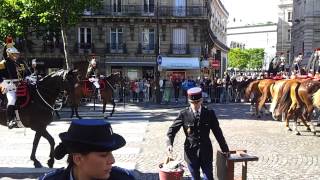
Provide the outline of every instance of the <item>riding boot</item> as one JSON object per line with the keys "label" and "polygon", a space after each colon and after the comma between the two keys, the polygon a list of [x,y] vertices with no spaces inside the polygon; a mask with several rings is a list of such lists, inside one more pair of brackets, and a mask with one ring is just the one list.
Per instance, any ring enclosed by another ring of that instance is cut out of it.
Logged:
{"label": "riding boot", "polygon": [[15,111],[14,113],[15,109],[15,106],[11,105],[10,104],[7,108],[7,125],[9,129],[11,129],[16,126],[16,123],[14,119],[15,119]]}

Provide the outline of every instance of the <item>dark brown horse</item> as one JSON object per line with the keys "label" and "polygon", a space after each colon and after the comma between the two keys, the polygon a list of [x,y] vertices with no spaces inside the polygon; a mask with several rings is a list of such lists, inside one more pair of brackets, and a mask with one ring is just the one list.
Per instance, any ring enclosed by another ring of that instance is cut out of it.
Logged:
{"label": "dark brown horse", "polygon": [[[113,98],[113,94],[116,88],[116,84],[120,84],[123,85],[123,78],[122,78],[120,73],[114,73],[107,77],[99,80],[100,86],[100,93],[103,106],[102,113],[104,114],[106,110],[106,104],[110,102],[113,106],[110,116],[112,116],[114,112],[115,107],[115,103]],[[71,115],[71,119],[75,114],[79,119],[81,118],[78,113],[78,107],[80,106],[81,98],[86,97],[93,97],[95,92],[92,87],[94,87],[87,80],[83,80],[78,83],[75,88],[74,90],[75,91],[70,93],[70,100],[72,113]],[[107,116],[104,117],[107,118]]]}
{"label": "dark brown horse", "polygon": [[[42,136],[47,139],[50,145],[50,152],[49,156],[48,165],[50,168],[53,167],[54,161],[53,151],[54,149],[55,143],[53,138],[46,129],[49,124],[53,121],[53,114],[55,101],[60,92],[64,90],[71,91],[74,87],[77,82],[77,76],[75,71],[70,71],[60,70],[50,74],[38,81],[37,85],[33,87],[29,87],[30,97],[31,95],[31,101],[23,108],[19,110],[21,121],[24,126],[30,128],[36,132],[34,137],[33,144],[32,152],[30,158],[34,162],[34,166],[37,168],[42,167],[41,163],[37,160],[35,156],[39,141]],[[0,123],[6,127],[6,113],[1,111],[0,116]]]}

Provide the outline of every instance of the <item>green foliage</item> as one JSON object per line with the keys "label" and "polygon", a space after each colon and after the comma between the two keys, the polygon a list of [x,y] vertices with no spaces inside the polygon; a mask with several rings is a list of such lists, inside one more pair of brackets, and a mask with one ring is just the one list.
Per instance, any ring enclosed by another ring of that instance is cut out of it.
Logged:
{"label": "green foliage", "polygon": [[228,67],[237,68],[241,70],[249,69],[253,69],[258,70],[262,68],[264,57],[264,49],[258,48],[249,49],[245,49],[243,50],[238,48],[234,48],[229,51],[228,56],[229,61],[228,62]]}
{"label": "green foliage", "polygon": [[9,33],[16,38],[21,37],[32,32],[36,32],[39,36],[40,35],[49,31],[59,31],[62,27],[66,28],[70,26],[74,25],[78,23],[82,13],[86,8],[94,10],[101,8],[102,1],[100,0],[33,0],[0,0],[0,40],[3,40]]}

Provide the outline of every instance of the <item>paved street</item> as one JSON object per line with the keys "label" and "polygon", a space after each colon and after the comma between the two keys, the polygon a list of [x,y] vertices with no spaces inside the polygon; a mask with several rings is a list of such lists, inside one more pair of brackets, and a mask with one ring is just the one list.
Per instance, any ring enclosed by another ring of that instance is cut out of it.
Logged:
{"label": "paved street", "polygon": [[[264,117],[258,120],[249,115],[248,110],[248,105],[242,104],[214,104],[213,107],[220,118],[220,123],[231,150],[240,149],[247,149],[249,154],[255,155],[259,157],[259,162],[248,162],[248,179],[261,180],[269,179],[272,180],[289,180],[293,179],[304,180],[320,180],[320,136],[314,136],[309,132],[305,131],[305,127],[301,126],[297,127],[301,130],[302,136],[297,136],[292,133],[285,130],[283,122],[270,121],[271,117]],[[122,106],[117,107],[114,117],[109,118],[115,132],[124,136],[127,141],[127,145],[123,148],[114,152],[116,159],[117,165],[133,170],[136,177],[140,180],[149,180],[158,179],[158,167],[159,163],[163,162],[166,156],[165,137],[166,132],[172,121],[182,107],[178,108],[170,108],[171,106],[144,105],[139,107],[127,105],[125,111]],[[0,156],[0,175],[1,179],[35,178],[36,174],[49,170],[45,169],[34,170],[33,163],[29,160],[34,132],[28,129],[17,129],[8,131],[6,127],[0,126],[0,133],[1,137],[0,142],[1,151]],[[66,110],[60,114],[65,121],[55,121],[48,128],[49,132],[54,136],[56,143],[60,142],[58,134],[67,129],[69,122],[66,117],[70,115]],[[48,159],[49,149],[48,143],[43,139],[41,139],[37,154],[38,158],[45,167]],[[174,148],[174,155],[183,158],[183,145],[184,137],[181,130],[176,137]],[[92,112],[92,107],[85,107],[86,112],[81,112],[81,116],[93,116],[96,118],[102,117],[102,113]],[[65,159],[56,162],[54,167],[57,168],[66,166]],[[236,166],[236,175],[240,174],[240,164]],[[214,151],[219,148],[213,137]],[[189,172],[185,171],[185,179],[189,179]],[[320,127],[317,127],[318,132],[320,135]],[[17,172],[25,172],[20,174]]]}

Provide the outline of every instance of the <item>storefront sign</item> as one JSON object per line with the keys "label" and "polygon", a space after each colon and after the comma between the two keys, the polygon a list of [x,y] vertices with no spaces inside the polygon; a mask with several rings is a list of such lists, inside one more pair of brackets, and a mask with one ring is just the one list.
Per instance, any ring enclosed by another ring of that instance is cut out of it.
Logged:
{"label": "storefront sign", "polygon": [[220,67],[220,61],[216,60],[212,60],[211,65],[211,67],[215,69],[219,69]]}

